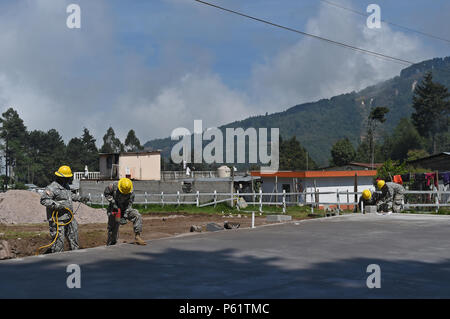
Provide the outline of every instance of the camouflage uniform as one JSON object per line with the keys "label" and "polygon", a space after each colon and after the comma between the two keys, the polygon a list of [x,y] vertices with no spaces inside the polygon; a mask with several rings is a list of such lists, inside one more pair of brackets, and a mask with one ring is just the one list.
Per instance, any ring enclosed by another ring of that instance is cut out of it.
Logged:
{"label": "camouflage uniform", "polygon": [[[81,201],[81,196],[72,193],[69,186],[63,186],[55,181],[48,185],[40,199],[40,203],[46,207],[47,219],[49,223],[50,233],[53,240],[56,235],[58,226],[56,224],[52,219],[52,215],[58,205],[68,208],[73,212],[73,205],[72,201]],[[64,251],[64,237],[68,238],[69,245],[71,250],[75,250],[79,248],[78,239],[78,224],[74,217],[71,223],[65,226],[59,226],[59,234],[54,244],[49,249],[51,253]],[[63,208],[59,208],[57,213],[58,223],[67,223],[71,218],[70,212]]]}
{"label": "camouflage uniform", "polygon": [[107,228],[108,232],[107,245],[113,245],[117,243],[119,232],[120,223],[115,220],[115,216],[111,214],[114,210],[114,206],[115,206],[121,209],[122,219],[126,222],[128,220],[133,222],[133,227],[135,234],[140,234],[142,231],[142,218],[140,214],[136,209],[132,209],[132,204],[135,198],[134,191],[129,194],[123,194],[119,191],[118,186],[118,182],[114,182],[105,188],[104,195],[108,201],[109,205],[107,209],[108,219],[108,226]]}
{"label": "camouflage uniform", "polygon": [[391,210],[395,213],[399,213],[402,211],[403,207],[404,194],[405,190],[403,186],[399,184],[391,182],[386,182],[384,187],[382,188],[382,192],[380,196],[379,201],[377,204],[377,210],[385,211],[386,212]]}

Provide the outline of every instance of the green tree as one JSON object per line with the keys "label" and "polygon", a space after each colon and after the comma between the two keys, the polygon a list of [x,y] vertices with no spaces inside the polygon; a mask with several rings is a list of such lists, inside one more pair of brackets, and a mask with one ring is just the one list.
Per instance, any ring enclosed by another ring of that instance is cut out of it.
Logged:
{"label": "green tree", "polygon": [[67,145],[67,153],[66,151],[67,159],[67,163],[71,168],[73,172],[76,171],[84,171],[84,167],[85,165],[83,160],[86,152],[85,151],[84,145],[82,139],[76,137],[71,139]]}
{"label": "green tree", "polygon": [[413,150],[419,150],[424,148],[424,140],[417,131],[415,127],[412,123],[408,118],[403,118],[399,122],[392,135],[386,138],[384,142],[383,147],[386,153],[386,157],[395,160],[405,160],[408,156],[408,151]]}
{"label": "green tree", "polygon": [[125,150],[128,152],[137,152],[143,150],[144,148],[141,144],[139,140],[136,136],[135,132],[132,128],[128,133],[125,142]]}
{"label": "green tree", "polygon": [[306,151],[297,140],[295,136],[285,141],[280,137],[279,166],[280,170],[300,170],[313,169],[317,167],[316,163],[313,161]]}
{"label": "green tree", "polygon": [[[13,177],[18,181],[24,181],[23,168],[26,166],[25,149],[27,133],[26,128],[22,120],[18,114],[13,108],[9,108],[6,112],[3,113],[0,119],[0,139],[4,142],[1,146],[5,159],[5,176],[4,181],[8,182]],[[4,189],[7,185],[3,185]],[[12,174],[15,176],[9,176]]]}
{"label": "green tree", "polygon": [[413,123],[421,135],[431,138],[432,144],[431,149],[433,153],[436,153],[438,149],[438,135],[441,133],[448,133],[449,129],[450,103],[449,99],[450,95],[446,87],[437,82],[433,82],[433,77],[431,72],[428,72],[424,77],[423,81],[415,88],[413,99],[413,107],[416,111],[411,116]]}
{"label": "green tree", "polygon": [[104,143],[100,150],[101,153],[119,153],[124,151],[124,147],[120,140],[115,135],[115,133],[112,127],[109,127],[109,128],[103,138]]}
{"label": "green tree", "polygon": [[28,134],[27,151],[27,179],[29,183],[33,183],[39,186],[44,186],[50,183],[54,178],[54,172],[62,165],[67,165],[66,154],[66,146],[60,134],[54,129],[52,129],[47,132],[37,130],[33,131]]}
{"label": "green tree", "polygon": [[332,146],[331,153],[332,159],[331,157],[330,165],[336,165],[338,166],[345,165],[354,160],[356,155],[355,149],[347,137],[338,141]]}
{"label": "green tree", "polygon": [[367,136],[369,152],[371,154],[370,159],[370,163],[374,164],[375,158],[375,140],[376,130],[378,125],[384,123],[386,120],[385,116],[389,111],[389,109],[385,107],[374,107],[371,111],[368,117]]}
{"label": "green tree", "polygon": [[429,153],[422,149],[416,150],[418,149],[412,149],[407,152],[407,159],[406,157],[407,162],[415,160],[422,158],[427,157],[430,155]]}
{"label": "green tree", "polygon": [[386,162],[384,162],[382,166],[377,169],[377,176],[382,179],[386,181],[393,181],[393,176],[405,174],[409,172],[409,168],[406,166],[406,162],[399,164],[395,161],[390,160],[389,158]]}

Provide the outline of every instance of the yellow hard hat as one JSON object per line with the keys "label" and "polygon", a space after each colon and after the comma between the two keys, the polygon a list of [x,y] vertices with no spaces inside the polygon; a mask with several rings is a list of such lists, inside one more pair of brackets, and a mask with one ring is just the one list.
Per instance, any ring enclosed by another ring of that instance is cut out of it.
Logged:
{"label": "yellow hard hat", "polygon": [[62,166],[55,172],[55,175],[60,177],[64,177],[68,178],[73,176],[71,169],[69,166],[64,166],[66,165]]}
{"label": "yellow hard hat", "polygon": [[385,184],[385,181],[383,180],[379,180],[377,183],[377,187],[380,189],[382,189]]}
{"label": "yellow hard hat", "polygon": [[371,191],[367,189],[362,192],[362,196],[365,200],[369,200],[372,196],[371,192],[369,192]]}
{"label": "yellow hard hat", "polygon": [[123,194],[127,194],[131,193],[133,189],[133,185],[131,180],[127,178],[121,178],[118,183],[118,187],[119,191]]}

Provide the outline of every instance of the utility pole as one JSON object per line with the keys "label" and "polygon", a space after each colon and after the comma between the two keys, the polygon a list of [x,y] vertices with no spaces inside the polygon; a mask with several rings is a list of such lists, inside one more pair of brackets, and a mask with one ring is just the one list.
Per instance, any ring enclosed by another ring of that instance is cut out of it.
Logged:
{"label": "utility pole", "polygon": [[234,167],[232,164],[231,169],[231,185],[230,189],[231,201],[231,206],[233,209],[234,205]]}

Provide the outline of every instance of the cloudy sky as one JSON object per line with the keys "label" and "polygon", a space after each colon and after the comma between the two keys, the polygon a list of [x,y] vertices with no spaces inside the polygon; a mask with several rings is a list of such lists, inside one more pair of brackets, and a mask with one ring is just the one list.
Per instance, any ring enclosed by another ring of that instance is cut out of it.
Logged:
{"label": "cloudy sky", "polygon": [[[364,88],[379,81],[398,75],[403,66],[322,42],[211,8],[191,0],[1,0],[0,8],[0,112],[11,106],[18,111],[28,129],[48,130],[55,127],[67,141],[72,137],[81,135],[83,127],[87,127],[96,138],[99,146],[108,127],[112,126],[121,140],[132,127],[142,142],[169,135],[175,127],[193,128],[194,118],[203,120],[205,128],[220,125],[249,116],[282,111],[294,105]],[[450,55],[450,44],[384,24],[381,29],[367,29],[365,18],[317,0],[210,0],[210,2],[283,25],[366,49],[416,62],[431,58]],[[450,2],[446,0],[329,0],[359,11],[365,11],[369,3],[377,3],[381,8],[382,18],[415,29],[445,37],[450,33]],[[81,7],[81,29],[68,29],[66,7],[73,2]]]}

